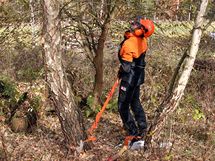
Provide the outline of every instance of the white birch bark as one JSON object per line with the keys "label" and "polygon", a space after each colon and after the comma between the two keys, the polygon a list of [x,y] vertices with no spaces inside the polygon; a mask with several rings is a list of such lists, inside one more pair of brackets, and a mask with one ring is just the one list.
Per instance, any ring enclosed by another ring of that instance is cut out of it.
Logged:
{"label": "white birch bark", "polygon": [[30,0],[29,3],[31,15],[31,25],[32,39],[32,45],[34,49],[35,46],[35,19],[34,8],[34,4],[33,0]]}
{"label": "white birch bark", "polygon": [[64,136],[67,143],[69,147],[74,151],[76,147],[81,141],[86,139],[86,134],[85,136],[82,116],[80,110],[76,104],[74,98],[74,96],[64,70],[62,62],[61,36],[60,28],[60,20],[59,16],[60,6],[59,2],[56,0],[44,0],[43,6],[44,8],[44,40],[45,61],[47,69],[47,83],[50,89],[51,93],[51,97],[54,103]]}
{"label": "white birch bark", "polygon": [[202,33],[202,29],[204,22],[204,17],[208,3],[208,0],[202,0],[202,2],[195,22],[194,29],[192,37],[192,42],[188,56],[186,60],[184,69],[179,79],[177,88],[174,91],[175,97],[173,97],[173,99],[176,97],[182,97],[185,88],[187,84],[193,67],[196,56],[198,52],[199,46],[201,39]]}
{"label": "white birch bark", "polygon": [[105,11],[104,12],[105,6],[105,0],[102,0],[101,3],[101,9],[100,10],[99,17],[102,21],[103,16]]}
{"label": "white birch bark", "polygon": [[186,59],[185,62],[185,66],[179,79],[176,88],[174,89],[172,97],[167,98],[157,110],[156,113],[155,117],[149,129],[148,134],[151,134],[146,137],[146,142],[150,144],[151,140],[155,140],[158,138],[159,134],[165,123],[167,117],[173,113],[176,109],[181,99],[184,94],[184,91],[188,82],[194,63],[196,56],[198,52],[200,42],[202,33],[202,29],[204,21],[204,17],[208,4],[208,0],[202,0],[200,8],[195,23],[192,38],[192,43]]}

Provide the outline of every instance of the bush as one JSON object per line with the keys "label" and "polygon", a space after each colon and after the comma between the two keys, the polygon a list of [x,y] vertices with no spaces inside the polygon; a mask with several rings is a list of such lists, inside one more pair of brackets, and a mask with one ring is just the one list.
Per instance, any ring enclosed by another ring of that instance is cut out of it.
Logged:
{"label": "bush", "polygon": [[11,107],[16,103],[16,99],[18,94],[18,90],[17,92],[15,83],[8,78],[4,76],[1,76],[0,79],[0,115],[2,115],[7,114],[10,110]]}

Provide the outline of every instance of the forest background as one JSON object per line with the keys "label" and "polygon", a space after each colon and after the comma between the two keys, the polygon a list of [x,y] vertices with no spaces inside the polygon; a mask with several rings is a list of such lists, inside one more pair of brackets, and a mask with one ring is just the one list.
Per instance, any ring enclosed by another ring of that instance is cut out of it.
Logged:
{"label": "forest background", "polygon": [[[125,134],[117,110],[117,91],[110,102],[96,132],[97,140],[90,149],[79,154],[70,152],[66,145],[70,138],[66,138],[64,129],[68,127],[63,127],[59,115],[61,109],[56,109],[56,102],[52,98],[52,93],[48,85],[50,81],[49,74],[50,70],[47,62],[46,40],[48,14],[44,8],[48,2],[55,7],[59,6],[58,14],[60,27],[58,27],[60,35],[60,47],[62,68],[71,88],[74,107],[78,108],[83,116],[83,125],[87,129],[91,126],[96,114],[105,100],[108,92],[116,79],[119,66],[118,55],[118,46],[123,39],[123,35],[128,26],[129,21],[140,15],[153,20],[156,27],[155,34],[148,40],[149,48],[147,55],[146,77],[145,83],[141,89],[141,100],[146,113],[149,124],[152,122],[156,108],[161,104],[169,90],[171,80],[177,65],[181,58],[191,45],[191,40],[194,23],[201,1],[189,0],[178,1],[166,0],[134,0],[118,1],[111,0],[73,1],[65,0],[60,1],[18,0],[14,1],[0,0],[0,42],[1,46],[0,53],[0,134],[1,138],[0,145],[0,160],[103,160],[117,152],[121,148],[117,146]],[[215,156],[215,128],[214,124],[215,118],[215,55],[214,51],[215,33],[214,25],[215,13],[215,2],[210,0],[204,17],[206,20],[198,53],[189,81],[184,94],[177,109],[169,115],[163,126],[155,143],[148,151],[130,151],[121,156],[121,160],[213,160]],[[178,73],[183,72],[183,63]],[[72,129],[70,135],[76,134]]]}

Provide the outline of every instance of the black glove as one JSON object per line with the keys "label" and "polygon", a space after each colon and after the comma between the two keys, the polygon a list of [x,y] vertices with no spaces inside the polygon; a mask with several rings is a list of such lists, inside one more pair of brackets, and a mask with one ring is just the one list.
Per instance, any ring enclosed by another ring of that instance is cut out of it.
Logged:
{"label": "black glove", "polygon": [[122,67],[120,66],[119,70],[118,71],[117,77],[120,79],[121,79],[123,71]]}
{"label": "black glove", "polygon": [[120,80],[122,76],[122,73],[119,69],[117,76]]}

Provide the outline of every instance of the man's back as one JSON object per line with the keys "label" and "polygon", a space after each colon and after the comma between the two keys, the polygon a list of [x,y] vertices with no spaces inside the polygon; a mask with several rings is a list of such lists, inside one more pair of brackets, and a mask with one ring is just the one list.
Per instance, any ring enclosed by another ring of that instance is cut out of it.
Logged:
{"label": "man's back", "polygon": [[122,45],[120,52],[120,54],[121,58],[125,61],[132,62],[133,60],[133,58],[139,58],[141,54],[145,53],[147,49],[147,43],[146,38],[139,37],[133,36],[129,37],[127,40],[126,39]]}

